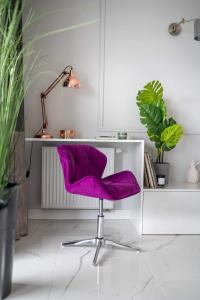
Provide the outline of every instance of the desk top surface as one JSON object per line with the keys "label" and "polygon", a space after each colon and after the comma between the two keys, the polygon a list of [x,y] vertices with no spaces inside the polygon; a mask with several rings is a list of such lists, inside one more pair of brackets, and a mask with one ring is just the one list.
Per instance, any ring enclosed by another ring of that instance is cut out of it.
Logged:
{"label": "desk top surface", "polygon": [[47,139],[35,138],[26,138],[25,141],[28,142],[67,142],[81,142],[98,143],[107,143],[105,142],[114,143],[144,143],[144,140],[128,139],[111,139],[105,138],[107,139],[100,138],[102,139],[96,138],[80,138],[70,139],[52,138]]}

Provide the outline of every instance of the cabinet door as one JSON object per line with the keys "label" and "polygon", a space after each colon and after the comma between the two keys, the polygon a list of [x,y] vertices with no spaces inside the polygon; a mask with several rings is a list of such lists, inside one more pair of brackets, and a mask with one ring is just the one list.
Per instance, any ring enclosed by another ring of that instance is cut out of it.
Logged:
{"label": "cabinet door", "polygon": [[176,191],[151,192],[148,191],[144,192],[143,213],[143,234],[200,234],[200,192],[184,191],[180,192]]}

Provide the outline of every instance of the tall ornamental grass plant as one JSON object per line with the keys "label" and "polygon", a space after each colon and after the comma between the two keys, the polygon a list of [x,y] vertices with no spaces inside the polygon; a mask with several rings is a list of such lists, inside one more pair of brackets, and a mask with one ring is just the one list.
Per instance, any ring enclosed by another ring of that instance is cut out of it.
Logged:
{"label": "tall ornamental grass plant", "polygon": [[[0,0],[0,192],[4,191],[8,183],[11,158],[11,154],[13,149],[13,139],[20,108],[23,101],[26,90],[23,85],[23,55],[27,55],[31,49],[29,44],[26,48],[22,47],[22,37],[23,31],[20,30],[22,15],[22,9],[21,2],[17,0],[14,7],[11,0]],[[28,20],[23,29],[28,28],[29,22]],[[5,204],[0,196],[0,205]]]}
{"label": "tall ornamental grass plant", "polygon": [[[94,19],[50,32],[37,36],[23,44],[23,38],[28,32],[33,23],[46,16],[56,12],[50,12],[40,16],[34,17],[34,13],[31,9],[22,25],[22,17],[24,9],[24,5],[25,1],[19,0],[15,0],[14,5],[12,0],[0,0],[0,207],[6,205],[6,201],[1,196],[9,182],[10,172],[11,155],[14,147],[13,141],[16,125],[20,109],[24,98],[31,83],[30,77],[29,75],[36,64],[37,58],[33,50],[33,44],[38,40],[49,36],[55,34],[76,29],[80,27],[87,26],[97,22],[99,19]],[[26,66],[23,62],[24,57],[29,62]],[[28,79],[24,81],[24,73]]]}

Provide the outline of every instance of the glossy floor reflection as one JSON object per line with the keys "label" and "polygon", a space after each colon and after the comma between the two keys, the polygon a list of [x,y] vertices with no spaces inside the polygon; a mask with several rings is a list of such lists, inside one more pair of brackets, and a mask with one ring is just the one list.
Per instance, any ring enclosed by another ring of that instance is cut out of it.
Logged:
{"label": "glossy floor reflection", "polygon": [[52,220],[35,220],[30,222],[30,231],[29,236],[17,242],[14,267],[13,286],[13,293],[6,299],[13,300],[53,300],[62,299],[79,300],[83,299],[92,300],[98,299],[109,300],[189,300],[198,300],[200,293],[200,236],[173,236],[145,236],[139,237],[136,233],[132,224],[125,220],[105,220],[105,233],[117,241],[125,242],[131,245],[135,244],[141,247],[145,252],[139,253],[123,249],[107,248],[100,251],[100,264],[95,267],[92,263],[95,249],[88,247],[76,247],[62,248],[59,244],[63,241],[89,237],[95,235],[96,229],[96,221],[90,220],[62,220],[56,221]]}

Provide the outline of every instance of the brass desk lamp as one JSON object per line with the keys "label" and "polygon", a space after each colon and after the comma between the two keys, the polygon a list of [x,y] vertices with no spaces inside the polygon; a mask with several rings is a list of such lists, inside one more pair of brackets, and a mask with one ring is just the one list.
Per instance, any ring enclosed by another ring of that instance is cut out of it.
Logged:
{"label": "brass desk lamp", "polygon": [[47,131],[48,124],[45,107],[45,101],[47,97],[47,96],[61,80],[63,78],[66,76],[66,78],[63,83],[63,87],[78,88],[80,87],[80,82],[75,76],[73,72],[73,69],[71,65],[68,65],[61,73],[44,92],[41,93],[41,98],[42,118],[42,125],[41,127],[34,136],[36,138],[41,138],[45,139],[52,138],[54,137],[49,133]]}

